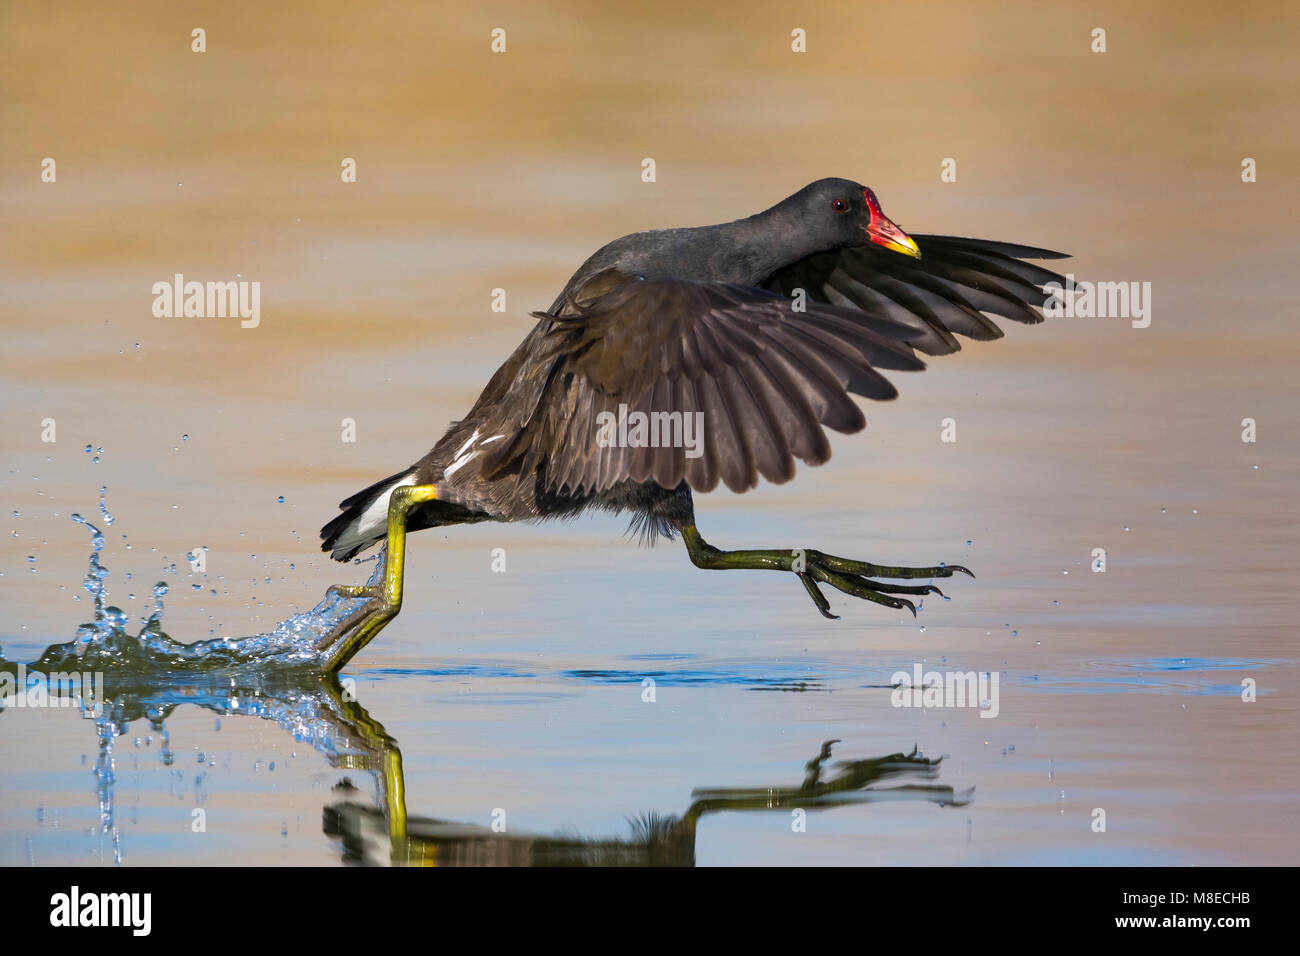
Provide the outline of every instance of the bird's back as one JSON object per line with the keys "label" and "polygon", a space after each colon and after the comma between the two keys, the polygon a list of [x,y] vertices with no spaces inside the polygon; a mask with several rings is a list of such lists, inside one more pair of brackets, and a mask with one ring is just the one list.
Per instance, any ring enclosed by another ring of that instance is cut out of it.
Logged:
{"label": "bird's back", "polygon": [[612,269],[624,274],[702,282],[724,282],[751,285],[761,284],[776,269],[814,250],[788,248],[786,243],[774,240],[770,232],[764,234],[761,214],[725,223],[694,227],[645,231],[625,235],[598,249],[570,278],[550,309],[552,313],[559,311],[593,277]]}

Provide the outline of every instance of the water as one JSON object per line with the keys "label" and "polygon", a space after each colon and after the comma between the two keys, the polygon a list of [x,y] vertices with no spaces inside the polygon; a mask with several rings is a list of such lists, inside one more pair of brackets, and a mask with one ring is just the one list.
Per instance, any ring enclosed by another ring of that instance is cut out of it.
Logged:
{"label": "water", "polygon": [[[182,703],[218,714],[213,732],[221,731],[221,716],[268,720],[296,742],[312,748],[330,768],[354,770],[371,778],[372,794],[364,800],[350,777],[341,778],[324,808],[323,834],[338,843],[344,861],[378,864],[425,862],[625,865],[694,864],[697,826],[704,817],[717,813],[789,812],[794,832],[806,832],[806,814],[835,807],[898,800],[918,800],[944,807],[965,807],[974,795],[936,782],[942,760],[913,751],[868,759],[840,760],[827,772],[836,739],[823,742],[819,753],[806,763],[803,782],[766,786],[694,789],[690,803],[680,815],[649,811],[628,819],[630,834],[621,838],[511,832],[504,809],[495,808],[492,826],[478,826],[407,815],[401,752],[397,743],[355,698],[355,680],[321,672],[326,659],[315,644],[361,602],[328,596],[309,612],[291,617],[269,634],[180,644],[162,631],[166,583],[156,584],[154,608],[137,635],[127,632],[124,612],[107,603],[107,569],[98,559],[106,541],[99,529],[77,513],[71,519],[91,531],[92,549],[83,586],[94,598],[94,620],[78,628],[76,640],[51,647],[29,664],[0,660],[0,674],[13,678],[4,698],[11,710],[72,705],[94,724],[97,749],[92,772],[99,819],[88,833],[100,835],[115,865],[123,864],[123,826],[117,815],[119,743],[139,723],[148,724],[148,744],[158,737],[156,769],[166,774],[178,764],[167,722]],[[701,683],[796,691],[826,689],[817,680],[773,677],[780,665],[770,663],[751,674],[716,669],[693,671],[567,672],[563,679],[672,687]],[[90,675],[106,680],[109,690],[91,680],[61,692],[66,675]],[[199,805],[192,810],[193,833],[207,833],[207,809]],[[428,672],[441,677],[484,673],[481,668]],[[216,759],[199,750],[196,764],[216,768]],[[194,777],[194,801],[202,805],[202,775]],[[368,583],[381,581],[383,566],[377,560]],[[35,816],[38,830],[47,822],[43,804]],[[37,862],[32,839],[27,840],[28,862]],[[497,675],[528,678],[534,675],[499,670]]]}
{"label": "water", "polygon": [[[92,595],[94,619],[78,628],[76,640],[48,648],[33,667],[40,670],[111,670],[145,680],[156,678],[164,680],[179,673],[209,673],[219,670],[233,674],[246,670],[306,670],[317,673],[324,670],[330,648],[317,648],[318,643],[351,613],[365,603],[365,599],[346,599],[329,592],[312,610],[288,618],[266,633],[244,637],[226,637],[187,643],[174,640],[161,629],[167,583],[159,582],[153,588],[154,604],[140,631],[132,636],[127,629],[127,616],[120,608],[106,603],[108,569],[99,560],[106,541],[101,531],[78,513],[71,519],[91,531],[92,549],[83,588]],[[374,566],[366,583],[372,585],[383,579],[382,554],[366,561]],[[101,496],[101,513],[108,515]]]}
{"label": "water", "polygon": [[[867,15],[852,5],[800,11],[699,8],[650,19],[624,7],[512,10],[509,54],[489,55],[483,24],[436,3],[390,14],[302,5],[230,6],[217,51],[190,55],[167,16],[123,17],[88,2],[75,15],[95,43],[69,56],[66,24],[37,5],[6,11],[0,127],[30,155],[58,160],[57,184],[20,163],[1,169],[0,355],[0,635],[5,667],[103,662],[106,709],[6,707],[0,715],[0,864],[280,864],[524,858],[525,846],[647,859],[653,842],[674,860],[708,864],[1290,863],[1300,861],[1295,487],[1300,487],[1293,274],[1297,139],[1291,6],[1244,18],[1232,9],[951,3]],[[1075,253],[1067,268],[1081,278],[1153,282],[1153,324],[1065,318],[1023,328],[895,378],[901,399],[867,407],[867,431],[833,438],[834,459],[785,486],[699,498],[700,531],[717,547],[805,547],[888,563],[956,562],[974,570],[912,616],[832,596],[838,623],[821,619],[796,581],[761,573],[697,571],[676,543],[641,549],[607,516],[547,526],[473,525],[411,536],[404,611],[334,680],[317,677],[311,637],[346,608],[320,604],[328,585],[360,582],[374,569],[335,564],[316,550],[315,532],[343,497],[418,458],[465,409],[577,265],[603,242],[635,229],[718,221],[750,213],[827,174],[865,180],[903,228],[1037,243]],[[178,273],[262,282],[262,324],[152,316],[150,284]],[[951,788],[951,794],[837,802],[814,788],[787,802],[830,740],[822,777],[912,749],[943,762],[861,784]],[[894,706],[895,674],[924,669],[998,675],[999,713]],[[88,589],[87,537],[97,528],[102,608]],[[1110,52],[1092,54],[1080,22],[1108,27]],[[736,795],[702,814],[690,811],[711,790]],[[808,29],[808,55],[787,51],[794,25]],[[394,792],[406,803],[407,834],[394,833]],[[337,180],[342,157],[358,159],[358,183]],[[1259,182],[1240,181],[1243,156],[1259,160]],[[940,422],[957,417],[959,441],[940,442]],[[640,181],[642,157],[657,158],[658,182]],[[957,182],[939,181],[942,158],[957,159]]]}
{"label": "water", "polygon": [[[1043,846],[1076,860],[1177,862],[1207,858],[1189,850],[1141,853],[1130,835],[1098,857],[1065,827],[1036,820],[1031,809],[1039,800],[1063,821],[1091,809],[1072,805],[1060,783],[1069,778],[1088,797],[1099,797],[1090,746],[1044,760],[1046,736],[1025,714],[1060,713],[1093,695],[1107,695],[1114,710],[1130,695],[1146,704],[1166,696],[1181,702],[1220,699],[1235,707],[1242,688],[1232,677],[1295,670],[1295,659],[1119,656],[1059,662],[1048,675],[1009,666],[998,675],[1012,721],[983,721],[970,711],[912,711],[889,706],[903,662],[873,655],[722,658],[680,651],[626,654],[604,667],[563,667],[552,654],[532,661],[461,661],[433,666],[383,666],[381,658],[356,674],[322,676],[317,641],[360,602],[328,598],[261,635],[181,643],[163,631],[165,582],[154,585],[151,610],[136,634],[110,599],[103,532],[79,514],[71,515],[92,537],[83,588],[93,597],[93,617],[70,642],[53,645],[26,663],[0,658],[0,671],[33,685],[56,674],[102,672],[106,693],[84,696],[73,710],[91,722],[80,735],[52,725],[67,710],[8,704],[0,720],[41,725],[70,761],[77,736],[92,747],[83,796],[44,797],[30,823],[20,823],[32,777],[8,791],[6,819],[21,834],[25,862],[86,861],[114,864],[219,858],[200,837],[230,827],[224,802],[246,792],[297,809],[292,827],[281,809],[243,810],[235,837],[238,852],[275,861],[393,863],[672,863],[743,861],[759,846],[795,861],[838,852],[826,838],[850,839],[863,860],[889,861],[899,828],[921,842],[912,855],[935,859],[936,840],[963,839],[943,847],[942,858],[1028,862],[1050,859]],[[363,682],[377,709],[416,714],[444,752],[438,776],[468,774],[493,805],[468,806],[451,795],[447,815],[418,813],[431,766],[407,773],[398,739],[357,698]],[[711,754],[711,745],[735,735],[695,724],[717,698],[728,713],[778,732],[762,746],[775,756],[748,766],[750,782],[717,786],[740,740]],[[612,753],[602,746],[574,763],[575,741],[659,736],[636,711],[677,728],[659,739],[676,740],[682,796],[671,798],[647,743]],[[960,747],[938,755],[880,749],[901,728]],[[1019,824],[1035,831],[1038,851],[1017,850],[1001,828],[1029,812]],[[953,815],[952,821],[877,805],[916,801]],[[148,822],[161,816],[188,835],[162,838]],[[553,717],[574,710],[600,720],[555,727]],[[959,670],[969,663],[945,654],[921,667]],[[218,718],[206,730],[181,716],[196,709]],[[1113,753],[1102,765],[1124,768],[1137,755]],[[271,739],[256,731],[248,744],[249,723],[277,727]],[[618,826],[600,808],[623,799]],[[571,773],[577,791],[553,789]],[[505,753],[479,749],[486,735]],[[368,581],[379,581],[383,565],[375,562]],[[178,723],[190,748],[178,746]],[[1163,813],[1159,800],[1142,812]],[[11,837],[0,848],[20,852]],[[170,808],[151,806],[164,794]]]}

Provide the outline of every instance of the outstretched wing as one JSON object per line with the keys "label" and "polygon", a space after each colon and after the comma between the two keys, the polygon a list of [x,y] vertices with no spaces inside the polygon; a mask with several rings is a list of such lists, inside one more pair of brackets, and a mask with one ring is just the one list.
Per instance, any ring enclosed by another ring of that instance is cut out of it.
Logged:
{"label": "outstretched wing", "polygon": [[765,288],[603,272],[589,280],[554,317],[537,348],[550,371],[532,419],[487,452],[482,471],[489,477],[510,470],[556,494],[596,494],[627,480],[710,491],[721,481],[737,493],[756,486],[759,476],[778,484],[793,478],[795,458],[816,466],[831,456],[826,429],[852,434],[866,425],[850,394],[886,401],[898,393],[878,370],[919,370],[925,366],[915,353],[944,354],[960,348],[956,335],[988,340],[1003,334],[985,312],[1024,322],[1043,321],[1034,308],[1050,297],[1040,286],[1063,278],[1020,259],[1063,257],[1048,250],[973,239],[919,235],[920,260],[866,246],[810,256],[773,275]]}
{"label": "outstretched wing", "polygon": [[[684,480],[697,491],[712,490],[720,480],[735,492],[754,487],[759,475],[779,484],[793,477],[795,457],[813,465],[824,462],[831,452],[823,428],[855,433],[866,423],[850,392],[874,399],[892,399],[898,392],[876,369],[922,369],[924,365],[904,340],[915,332],[886,318],[813,302],[802,311],[780,294],[747,286],[603,273],[593,279],[557,317],[539,347],[551,371],[536,413],[527,425],[487,452],[482,471],[489,476],[514,462],[523,476],[539,475],[546,490],[569,494],[601,492],[624,480],[653,481],[671,489]],[[621,418],[634,431],[631,439],[609,426]],[[645,416],[641,444],[635,440],[637,412]]]}
{"label": "outstretched wing", "polygon": [[946,354],[960,349],[956,334],[979,340],[996,339],[1004,334],[985,312],[1025,323],[1040,323],[1044,318],[1031,307],[1043,305],[1051,296],[1040,287],[1053,282],[1066,284],[1063,276],[1022,259],[1066,259],[1067,254],[1021,245],[979,239],[926,235],[913,235],[922,255],[917,259],[873,246],[852,247],[809,256],[774,274],[766,288],[789,295],[799,288],[816,300],[884,316],[914,328],[918,334],[909,343],[928,355]]}

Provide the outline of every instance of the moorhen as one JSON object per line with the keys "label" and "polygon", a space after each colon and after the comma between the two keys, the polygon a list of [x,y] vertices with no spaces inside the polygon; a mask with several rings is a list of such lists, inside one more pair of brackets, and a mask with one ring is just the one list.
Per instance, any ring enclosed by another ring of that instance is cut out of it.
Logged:
{"label": "moorhen", "polygon": [[591,508],[629,513],[644,537],[681,535],[693,564],[706,569],[770,569],[796,574],[822,615],[833,617],[819,583],[888,607],[916,609],[904,596],[939,592],[935,586],[890,584],[876,579],[946,578],[967,568],[950,564],[927,567],[884,566],[803,549],[722,551],[705,542],[696,528],[692,493],[713,490],[721,480],[733,493],[794,477],[794,458],[818,466],[831,456],[825,428],[849,434],[865,428],[865,416],[849,395],[887,401],[898,394],[880,370],[920,370],[918,354],[940,355],[959,349],[958,335],[986,341],[1003,335],[986,312],[1024,323],[1040,323],[1046,283],[1065,281],[1058,274],[1021,260],[1065,258],[1050,250],[979,239],[907,234],[885,216],[873,190],[849,180],[832,178],[814,182],[764,212],[724,224],[633,233],[603,246],[580,267],[524,340],[493,376],[464,420],[452,424],[424,458],[342,501],[342,512],[321,529],[322,548],[341,562],[387,539],[385,578],[378,585],[331,589],[344,597],[371,598],[319,643],[322,649],[337,643],[326,668],[337,671],[401,609],[405,532],[460,523],[569,517]]}

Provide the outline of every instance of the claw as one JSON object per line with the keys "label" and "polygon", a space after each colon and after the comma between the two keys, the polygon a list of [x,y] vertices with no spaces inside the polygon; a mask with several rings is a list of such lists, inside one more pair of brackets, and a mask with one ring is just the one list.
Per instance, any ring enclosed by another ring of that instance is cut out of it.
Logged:
{"label": "claw", "polygon": [[817,587],[813,577],[805,572],[797,572],[798,576],[812,598],[820,613],[826,618],[833,620],[840,620],[839,616],[831,613],[829,602]]}

